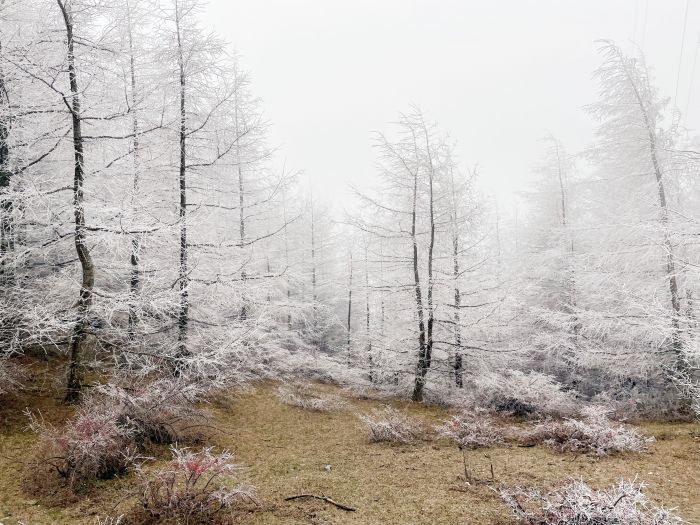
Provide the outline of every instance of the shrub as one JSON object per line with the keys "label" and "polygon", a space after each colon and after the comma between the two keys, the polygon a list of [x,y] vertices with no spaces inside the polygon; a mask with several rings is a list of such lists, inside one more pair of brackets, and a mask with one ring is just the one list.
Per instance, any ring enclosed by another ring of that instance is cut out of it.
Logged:
{"label": "shrub", "polygon": [[388,405],[384,405],[380,408],[375,409],[368,415],[361,415],[360,418],[365,424],[369,432],[369,438],[370,442],[388,442],[411,443],[416,441],[420,436],[421,432],[421,428],[419,423],[407,417],[397,410]]}
{"label": "shrub", "polygon": [[277,388],[277,396],[283,403],[308,410],[317,411],[330,411],[344,407],[344,403],[338,396],[326,395],[314,392],[308,384],[300,383],[291,385],[283,385]]}
{"label": "shrub", "polygon": [[515,370],[498,373],[488,373],[480,374],[465,385],[465,393],[460,403],[467,408],[484,408],[493,410],[500,413],[521,417],[536,415],[542,415],[565,416],[573,414],[576,410],[575,394],[570,391],[564,391],[562,385],[551,376],[535,372],[526,373]]}
{"label": "shrub", "polygon": [[141,468],[136,468],[141,481],[138,498],[140,510],[130,522],[141,523],[151,523],[172,520],[178,523],[211,523],[218,514],[227,509],[232,509],[237,503],[250,502],[257,504],[252,487],[241,485],[229,488],[222,483],[230,483],[232,475],[241,469],[232,462],[232,455],[226,451],[216,454],[208,447],[196,452],[171,446],[172,459],[167,466],[151,475],[147,475]]}
{"label": "shrub", "polygon": [[503,443],[505,439],[505,432],[500,428],[495,426],[493,418],[483,409],[481,410],[465,411],[458,415],[452,416],[450,420],[444,422],[444,424],[436,428],[438,434],[449,438],[456,442],[460,449],[474,449],[484,447],[489,447]]}
{"label": "shrub", "polygon": [[129,426],[119,422],[116,407],[109,405],[104,405],[95,396],[87,398],[74,417],[68,420],[62,429],[58,430],[33,413],[26,411],[29,421],[29,428],[40,436],[37,464],[48,466],[69,482],[70,486],[96,479],[107,479],[125,471],[135,458],[136,448],[133,441],[133,431]]}
{"label": "shrub", "polygon": [[195,405],[201,393],[196,383],[190,383],[169,379],[161,379],[153,382],[140,384],[130,387],[124,387],[112,384],[102,385],[99,389],[107,398],[106,403],[113,405],[113,409],[120,424],[132,429],[135,441],[142,447],[148,442],[160,444],[187,443],[197,441],[197,431],[206,426],[208,420],[206,414]]}
{"label": "shrub", "polygon": [[619,452],[638,452],[646,449],[647,443],[653,439],[645,437],[636,428],[620,424],[612,421],[608,418],[609,411],[606,407],[592,406],[582,410],[582,419],[567,419],[563,421],[548,420],[538,424],[533,430],[525,435],[530,441],[542,442],[551,447],[560,451],[566,451],[592,453],[601,456]]}
{"label": "shrub", "polygon": [[621,480],[615,485],[605,490],[594,490],[582,481],[571,480],[559,489],[543,494],[537,490],[526,490],[521,488],[501,489],[499,493],[504,502],[508,505],[518,520],[529,525],[615,525],[624,524],[647,525],[679,525],[685,522],[670,510],[653,505],[643,492],[644,484]]}
{"label": "shrub", "polygon": [[[108,479],[126,471],[149,443],[167,443],[193,441],[196,435],[194,431],[204,424],[205,414],[192,404],[196,399],[197,387],[170,380],[160,380],[133,388],[126,388],[110,384],[100,386],[97,391],[86,397],[75,415],[59,429],[45,422],[41,417],[26,411],[29,418],[29,428],[40,435],[37,457],[37,463],[48,466],[69,482],[71,489],[95,479]],[[32,471],[30,479],[36,486],[45,482]]]}
{"label": "shrub", "polygon": [[598,392],[590,399],[591,403],[610,407],[616,419],[630,418],[641,419],[663,419],[668,420],[689,419],[688,405],[685,401],[686,390],[677,382],[673,385],[669,384],[668,376],[645,379],[629,379],[625,382],[611,385],[606,384],[602,390]]}

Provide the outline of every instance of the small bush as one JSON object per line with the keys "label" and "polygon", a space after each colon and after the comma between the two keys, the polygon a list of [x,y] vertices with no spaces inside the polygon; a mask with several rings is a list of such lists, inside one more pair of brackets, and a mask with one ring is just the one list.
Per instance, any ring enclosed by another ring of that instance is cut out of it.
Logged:
{"label": "small bush", "polygon": [[105,402],[112,405],[120,424],[132,429],[135,441],[142,447],[149,442],[158,444],[191,443],[198,440],[198,432],[207,425],[208,419],[205,413],[195,405],[199,398],[200,392],[197,384],[167,379],[161,379],[153,382],[127,387],[112,384],[102,385],[99,390],[106,396]]}
{"label": "small bush", "polygon": [[308,410],[317,411],[330,411],[342,408],[345,404],[339,397],[317,393],[307,384],[284,385],[277,388],[277,396],[283,403]]}
{"label": "small bush", "polygon": [[252,502],[257,504],[252,487],[241,485],[230,488],[224,485],[230,483],[232,476],[241,468],[232,462],[232,455],[226,451],[216,454],[209,447],[196,452],[179,448],[171,447],[172,459],[166,467],[150,475],[138,468],[137,472],[141,480],[138,498],[140,508],[128,522],[133,523],[158,523],[172,521],[178,523],[211,523],[222,511],[234,508],[237,503]]}
{"label": "small bush", "polygon": [[37,465],[48,466],[55,471],[73,487],[78,483],[82,483],[97,479],[107,479],[125,471],[131,464],[135,457],[136,448],[133,441],[133,430],[128,426],[119,422],[116,407],[102,404],[96,397],[88,397],[74,417],[67,421],[63,428],[59,430],[27,410],[26,414],[29,418],[29,428],[40,436]]}
{"label": "small bush", "polygon": [[615,485],[605,490],[594,490],[582,481],[571,480],[559,489],[545,494],[535,490],[526,490],[521,488],[501,489],[500,496],[510,508],[518,520],[529,525],[619,525],[623,524],[646,525],[679,525],[685,522],[670,510],[653,505],[643,492],[644,484],[621,480]]}
{"label": "small bush", "polygon": [[565,390],[552,376],[535,372],[526,373],[515,370],[498,373],[486,373],[478,375],[465,385],[465,392],[460,403],[464,408],[485,408],[504,414],[519,417],[526,417],[539,415],[566,416],[575,413],[577,404],[573,393]]}
{"label": "small bush", "polygon": [[[29,428],[40,435],[36,461],[38,465],[47,466],[69,482],[70,489],[76,489],[94,479],[107,479],[125,472],[142,453],[152,444],[195,441],[196,431],[206,422],[204,413],[194,406],[196,387],[169,380],[161,380],[127,389],[116,385],[102,385],[97,391],[86,397],[74,417],[69,419],[60,430],[45,422],[40,416],[27,412],[29,419]],[[38,475],[44,473],[45,469],[36,469],[29,474],[30,490],[42,489],[47,480]]]}
{"label": "small bush", "polygon": [[410,443],[415,442],[421,436],[421,427],[419,423],[407,417],[397,410],[388,405],[385,405],[380,408],[375,409],[368,415],[361,415],[360,418],[365,424],[369,432],[369,438],[370,442],[387,442]]}
{"label": "small bush", "polygon": [[484,410],[476,410],[472,411],[465,411],[458,415],[452,416],[450,420],[444,422],[444,424],[436,428],[438,434],[451,439],[456,442],[460,449],[473,449],[498,445],[505,441],[505,432],[500,428],[494,425],[494,419]]}
{"label": "small bush", "polygon": [[612,385],[597,393],[590,400],[591,404],[610,406],[614,418],[619,419],[627,418],[642,419],[681,420],[688,419],[690,415],[683,394],[688,392],[677,382],[675,386],[680,387],[680,391],[669,384],[666,377],[647,380],[641,380],[633,381],[631,386],[627,383]]}
{"label": "small bush", "polygon": [[582,410],[582,419],[567,419],[563,421],[548,420],[538,424],[532,431],[526,434],[526,438],[534,442],[542,442],[554,449],[561,451],[592,453],[600,456],[622,452],[637,452],[645,450],[648,442],[654,439],[645,437],[636,428],[620,424],[610,420],[608,416],[609,412],[608,408],[592,406]]}

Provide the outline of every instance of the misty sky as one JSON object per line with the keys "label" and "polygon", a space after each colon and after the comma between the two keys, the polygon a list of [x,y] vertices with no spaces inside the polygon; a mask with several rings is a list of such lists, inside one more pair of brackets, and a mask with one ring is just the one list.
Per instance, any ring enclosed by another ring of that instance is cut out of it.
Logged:
{"label": "misty sky", "polygon": [[[412,102],[423,108],[458,143],[457,153],[464,164],[479,164],[483,182],[501,195],[526,181],[543,148],[540,138],[549,132],[561,139],[572,152],[584,147],[592,136],[592,122],[582,107],[596,100],[596,87],[590,75],[600,62],[595,39],[609,38],[631,51],[633,41],[642,46],[664,96],[674,97],[687,0],[481,0],[351,0],[212,0],[204,19],[232,43],[243,57],[243,66],[252,72],[254,92],[263,98],[267,118],[272,121],[271,144],[280,146],[288,167],[304,170],[321,194],[339,196],[350,181],[360,185],[375,176],[375,154],[371,147],[371,131],[382,129]],[[689,91],[692,67],[700,31],[700,2],[690,2],[678,91],[677,104],[683,111],[691,94],[686,126],[696,128],[700,121],[700,62],[697,66],[693,91]]]}

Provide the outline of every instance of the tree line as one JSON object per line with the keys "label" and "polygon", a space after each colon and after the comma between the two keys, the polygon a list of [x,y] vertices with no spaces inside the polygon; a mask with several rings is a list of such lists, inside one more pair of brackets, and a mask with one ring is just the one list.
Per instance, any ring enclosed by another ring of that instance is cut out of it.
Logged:
{"label": "tree line", "polygon": [[372,137],[378,167],[373,185],[353,189],[353,202],[343,211],[331,209],[313,192],[300,171],[288,170],[266,138],[269,125],[241,60],[218,35],[206,31],[199,18],[204,5],[195,0],[36,0],[30,4],[9,0],[0,5],[0,345],[3,390],[10,387],[15,356],[32,353],[66,358],[65,401],[78,401],[89,370],[144,377],[154,373],[193,377],[217,385],[245,376],[307,371],[344,381],[395,389],[419,401],[458,394],[496,370],[543,374],[584,397],[635,402],[655,412],[668,411],[697,399],[698,322],[696,318],[698,171],[697,137],[680,125],[680,114],[659,94],[641,54],[626,54],[612,42],[601,42],[601,65],[595,73],[600,97],[586,109],[598,125],[592,145],[572,154],[556,137],[545,137],[534,183],[511,202],[500,202],[482,188],[483,170],[464,161],[447,133],[415,106]]}

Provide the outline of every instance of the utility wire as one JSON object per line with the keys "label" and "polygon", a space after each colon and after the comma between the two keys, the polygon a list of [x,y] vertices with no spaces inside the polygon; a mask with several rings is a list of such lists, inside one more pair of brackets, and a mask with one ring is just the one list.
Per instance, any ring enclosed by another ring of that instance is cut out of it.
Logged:
{"label": "utility wire", "polygon": [[677,107],[677,100],[679,85],[684,46],[688,16],[688,12],[690,1],[691,0],[687,0],[685,10],[683,27],[679,57],[678,63],[676,84],[674,98],[674,107],[678,108]]}
{"label": "utility wire", "polygon": [[692,95],[698,54],[698,50],[700,47],[700,32],[698,38],[695,44],[695,48],[693,58],[690,81],[689,85],[689,89],[682,117],[681,117],[683,122],[687,122],[687,116]]}

